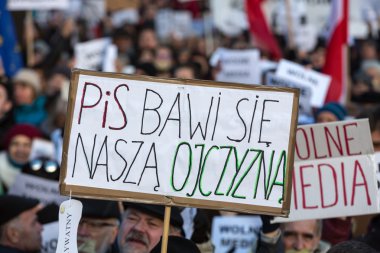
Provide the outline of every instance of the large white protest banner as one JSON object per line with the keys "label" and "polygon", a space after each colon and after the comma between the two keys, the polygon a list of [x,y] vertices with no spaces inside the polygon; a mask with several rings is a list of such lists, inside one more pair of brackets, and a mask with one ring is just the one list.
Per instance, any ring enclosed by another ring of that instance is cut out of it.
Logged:
{"label": "large white protest banner", "polygon": [[324,103],[327,92],[330,84],[331,78],[330,76],[326,75],[304,67],[296,63],[286,60],[281,60],[276,71],[276,76],[295,82],[303,86],[309,87],[312,91],[311,105],[315,107],[322,107]]}
{"label": "large white protest banner", "polygon": [[212,224],[211,239],[212,243],[215,247],[214,252],[223,252],[246,253],[255,252],[254,248],[256,249],[262,223],[260,216],[217,216],[213,218]]}
{"label": "large white protest banner", "polygon": [[368,120],[360,120],[346,121],[321,124],[307,125],[298,127],[296,137],[294,170],[293,170],[291,211],[288,219],[277,218],[274,220],[283,222],[297,220],[315,219],[368,214],[378,212],[379,208],[377,193],[376,171],[374,154],[369,127]]}
{"label": "large white protest banner", "polygon": [[105,57],[107,47],[111,44],[111,38],[102,38],[80,43],[76,44],[75,47],[76,67],[79,68],[91,70],[99,70],[102,66],[103,61]]}
{"label": "large white protest banner", "polygon": [[217,81],[229,82],[251,84],[257,84],[261,83],[260,55],[259,51],[254,49],[242,50],[235,50],[220,48],[217,53],[220,66],[220,70],[216,76]]}
{"label": "large white protest banner", "polygon": [[289,179],[297,117],[299,91],[295,89],[223,83],[195,80],[163,79],[149,77],[76,70],[72,73],[68,118],[65,133],[63,158],[60,181],[62,194],[94,196],[107,198],[151,202],[169,205],[181,205],[216,208],[249,212],[275,213],[279,215],[286,215],[286,205],[290,203]]}
{"label": "large white protest banner", "polygon": [[[67,9],[69,6],[69,0],[53,0],[55,1],[49,0],[8,0],[7,4],[7,8],[10,10],[14,11],[31,10],[43,10],[62,9]],[[5,1],[7,0],[2,0]]]}
{"label": "large white protest banner", "polygon": [[39,200],[45,204],[56,203],[58,206],[63,201],[67,199],[67,197],[60,195],[59,190],[59,185],[57,181],[55,181],[27,174],[20,173],[22,174],[17,175],[15,182],[18,183],[13,184],[9,190],[9,194],[27,197],[31,198],[35,198]]}
{"label": "large white protest banner", "polygon": [[269,72],[266,76],[266,84],[271,86],[296,88],[300,89],[299,111],[299,114],[303,114],[310,115],[311,113],[311,106],[310,102],[311,100],[312,92],[310,87],[304,86],[289,80],[282,78],[278,77],[273,73]]}

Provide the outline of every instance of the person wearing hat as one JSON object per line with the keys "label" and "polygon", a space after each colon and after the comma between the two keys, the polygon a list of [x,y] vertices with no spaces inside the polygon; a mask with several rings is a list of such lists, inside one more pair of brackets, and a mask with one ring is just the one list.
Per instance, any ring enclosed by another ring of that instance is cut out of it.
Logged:
{"label": "person wearing hat", "polygon": [[46,98],[40,95],[41,91],[41,81],[39,76],[37,72],[31,69],[22,69],[18,71],[13,79],[14,87],[13,96],[15,104],[14,112],[14,116],[16,123],[21,123],[30,124],[35,126],[39,126],[43,122],[47,116],[46,109],[45,111]]}
{"label": "person wearing hat", "polygon": [[11,253],[34,252],[40,252],[42,240],[41,233],[43,229],[37,218],[37,214],[43,207],[37,200],[11,195],[0,196],[0,253]]}
{"label": "person wearing hat", "polygon": [[[165,207],[163,206],[146,204],[128,203],[125,211],[122,216],[122,223],[120,227],[120,231],[118,237],[118,242],[120,253],[148,253],[158,244],[163,233]],[[181,236],[183,221],[179,209],[176,207],[171,207],[170,226],[169,235],[177,236]]]}
{"label": "person wearing hat", "polygon": [[42,136],[41,132],[36,128],[30,125],[22,124],[18,124],[20,125],[15,125],[5,134],[4,139],[4,146],[5,150],[0,153],[0,181],[4,186],[5,188],[9,189],[14,182],[16,177],[21,171],[23,166],[28,163],[29,157],[31,152],[32,142],[34,138],[38,138]]}
{"label": "person wearing hat", "polygon": [[319,123],[325,123],[337,121],[341,121],[345,119],[347,115],[347,111],[346,110],[343,106],[338,103],[334,102],[331,102],[326,104],[317,111],[316,116],[316,122]]}
{"label": "person wearing hat", "polygon": [[83,206],[82,217],[79,223],[77,241],[79,253],[101,253],[112,252],[112,247],[117,237],[120,218],[120,211],[117,202],[112,201],[88,199],[81,199]]}

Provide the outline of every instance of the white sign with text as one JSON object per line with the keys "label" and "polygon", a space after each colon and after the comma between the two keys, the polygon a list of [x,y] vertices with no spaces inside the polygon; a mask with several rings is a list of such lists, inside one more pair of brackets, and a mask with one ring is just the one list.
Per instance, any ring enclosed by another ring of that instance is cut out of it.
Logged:
{"label": "white sign with text", "polygon": [[215,248],[215,252],[223,252],[246,253],[255,252],[262,225],[262,222],[260,216],[255,216],[217,216],[213,218],[211,236],[211,241]]}
{"label": "white sign with text", "polygon": [[7,6],[8,10],[16,11],[29,10],[63,10],[68,8],[69,6],[69,0],[3,0],[4,1],[8,1]]}
{"label": "white sign with text", "polygon": [[291,211],[288,219],[275,217],[275,221],[285,222],[297,220],[316,219],[360,215],[375,213],[379,211],[379,199],[377,195],[376,167],[368,120],[358,120],[299,126],[297,130],[295,152],[295,161],[293,173]]}
{"label": "white sign with text", "polygon": [[324,104],[326,95],[330,84],[331,78],[330,76],[317,72],[311,69],[308,69],[303,66],[287,60],[282,59],[279,64],[276,72],[276,76],[292,81],[304,86],[309,87],[312,91],[311,105],[314,107],[322,107]]}
{"label": "white sign with text", "polygon": [[295,130],[296,115],[298,103],[297,91],[286,88],[281,89],[264,86],[227,86],[223,83],[208,82],[204,83],[195,81],[191,84],[187,81],[149,78],[116,74],[95,72],[84,72],[96,74],[81,74],[79,70],[75,87],[70,90],[77,92],[71,95],[70,132],[65,132],[67,148],[64,152],[67,157],[67,165],[63,162],[66,177],[61,179],[65,185],[97,188],[100,194],[123,192],[123,196],[130,194],[149,194],[150,199],[156,200],[164,196],[177,199],[195,201],[216,201],[236,204],[237,203],[255,206],[282,208],[285,180],[291,147],[291,129]]}
{"label": "white sign with text", "polygon": [[101,38],[81,43],[76,44],[75,47],[76,67],[89,70],[100,70],[102,66],[103,60],[105,57],[107,47],[111,44],[111,38]]}
{"label": "white sign with text", "polygon": [[216,76],[217,81],[229,82],[249,84],[261,84],[260,54],[258,50],[251,49],[247,50],[233,50],[221,48],[218,52],[220,54],[219,57],[220,70]]}

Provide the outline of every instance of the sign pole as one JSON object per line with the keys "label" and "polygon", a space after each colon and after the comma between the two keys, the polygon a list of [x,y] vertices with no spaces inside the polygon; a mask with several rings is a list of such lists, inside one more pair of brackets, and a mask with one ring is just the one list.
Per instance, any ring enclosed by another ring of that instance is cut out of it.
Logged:
{"label": "sign pole", "polygon": [[162,238],[161,253],[165,253],[167,252],[167,248],[169,232],[170,223],[171,207],[169,206],[165,206],[164,226],[164,228]]}
{"label": "sign pole", "polygon": [[28,67],[32,67],[34,63],[34,39],[33,22],[32,11],[27,11],[26,16],[25,24],[26,32],[26,37],[27,57],[27,63]]}

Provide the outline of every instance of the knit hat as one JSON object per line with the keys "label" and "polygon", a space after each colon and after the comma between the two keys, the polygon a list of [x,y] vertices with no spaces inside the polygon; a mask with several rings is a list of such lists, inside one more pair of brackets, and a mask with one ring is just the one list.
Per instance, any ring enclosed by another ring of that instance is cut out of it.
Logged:
{"label": "knit hat", "polygon": [[0,226],[1,226],[21,214],[21,213],[31,209],[35,207],[39,204],[38,200],[12,195],[2,195],[4,196],[0,196]]}
{"label": "knit hat", "polygon": [[19,82],[21,82],[31,86],[35,91],[38,95],[41,90],[40,78],[37,72],[31,69],[22,69],[18,71],[14,77],[13,80],[14,83]]}
{"label": "knit hat", "polygon": [[39,129],[31,125],[25,124],[17,124],[19,125],[15,125],[5,134],[4,139],[3,145],[4,149],[8,149],[9,146],[13,138],[18,135],[24,135],[30,138],[31,139],[42,137],[42,134]]}
{"label": "knit hat", "polygon": [[317,111],[316,116],[317,118],[319,114],[323,112],[330,112],[336,116],[339,121],[344,120],[347,115],[347,111],[346,110],[343,106],[338,103],[332,102],[325,104],[324,106]]}

